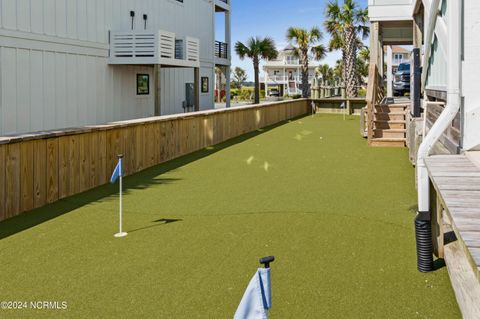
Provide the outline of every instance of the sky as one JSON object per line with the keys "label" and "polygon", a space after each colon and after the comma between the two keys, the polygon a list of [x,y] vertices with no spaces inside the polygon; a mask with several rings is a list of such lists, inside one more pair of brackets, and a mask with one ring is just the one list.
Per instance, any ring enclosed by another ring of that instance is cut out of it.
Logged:
{"label": "sky", "polygon": [[[271,37],[275,40],[278,49],[283,49],[287,44],[285,34],[288,28],[292,26],[310,28],[313,26],[319,26],[324,33],[324,38],[322,42],[326,45],[329,38],[324,29],[323,24],[327,0],[232,0],[232,41],[233,45],[238,41],[246,42],[248,38],[252,36]],[[232,51],[232,69],[237,66],[241,67],[247,71],[249,81],[253,81],[253,68],[251,60],[248,59],[241,61],[236,54]],[[224,41],[224,19],[223,14],[217,14],[217,40]],[[340,57],[340,52],[334,52],[328,54],[326,58],[318,63],[322,64],[326,63],[333,66]],[[358,0],[359,5],[363,7],[367,7],[367,0]]]}

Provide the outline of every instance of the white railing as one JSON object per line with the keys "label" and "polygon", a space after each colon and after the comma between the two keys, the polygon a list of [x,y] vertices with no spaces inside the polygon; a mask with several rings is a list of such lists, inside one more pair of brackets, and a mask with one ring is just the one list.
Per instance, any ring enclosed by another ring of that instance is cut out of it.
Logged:
{"label": "white railing", "polygon": [[288,58],[284,60],[284,63],[287,65],[299,65],[300,63],[299,59],[288,59]]}
{"label": "white railing", "polygon": [[[286,83],[290,81],[294,81],[301,82],[302,80],[302,76],[290,76],[272,75],[265,75],[260,78],[262,82],[266,82],[264,81],[271,82],[282,83]],[[313,75],[309,75],[308,79],[310,83],[315,77]]]}
{"label": "white railing", "polygon": [[177,59],[183,59],[192,62],[198,62],[199,60],[199,40],[194,38],[188,37],[186,37],[182,39],[176,39],[176,52],[175,54]]}
{"label": "white railing", "polygon": [[195,67],[199,67],[200,63],[200,43],[198,39],[190,37],[176,38],[175,33],[162,30],[156,31],[110,31],[110,51],[109,64],[161,64],[174,66]]}

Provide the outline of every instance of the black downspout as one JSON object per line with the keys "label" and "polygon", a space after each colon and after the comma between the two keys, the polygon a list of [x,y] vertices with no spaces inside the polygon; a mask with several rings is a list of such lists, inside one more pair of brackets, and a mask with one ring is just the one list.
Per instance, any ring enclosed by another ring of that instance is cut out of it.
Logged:
{"label": "black downspout", "polygon": [[415,219],[416,246],[417,252],[417,267],[419,271],[424,273],[434,271],[433,254],[432,229],[431,222],[431,216],[430,212],[418,212],[418,213]]}

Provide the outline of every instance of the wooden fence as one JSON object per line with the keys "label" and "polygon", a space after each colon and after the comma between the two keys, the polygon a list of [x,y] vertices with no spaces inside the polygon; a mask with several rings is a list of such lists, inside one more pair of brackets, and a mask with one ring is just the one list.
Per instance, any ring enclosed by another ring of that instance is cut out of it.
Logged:
{"label": "wooden fence", "polygon": [[0,137],[0,221],[13,217],[22,213],[107,183],[117,161],[117,154],[125,154],[124,171],[127,176],[156,165],[276,123],[303,115],[311,111],[308,99],[299,100],[262,105],[201,112],[112,123],[105,125],[30,134],[12,137]]}

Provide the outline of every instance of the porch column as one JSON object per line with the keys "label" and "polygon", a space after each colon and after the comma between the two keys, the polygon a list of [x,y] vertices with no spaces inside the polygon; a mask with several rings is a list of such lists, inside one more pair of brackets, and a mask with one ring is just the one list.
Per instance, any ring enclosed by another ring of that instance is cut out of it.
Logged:
{"label": "porch column", "polygon": [[371,28],[370,35],[370,64],[374,64],[377,65],[378,70],[380,70],[379,51],[380,47],[379,42],[379,22],[372,22],[370,28]]}
{"label": "porch column", "polygon": [[230,11],[226,11],[228,12],[225,12],[225,38],[227,45],[227,57],[229,61],[229,65],[227,66],[225,71],[226,83],[226,106],[227,108],[231,107],[231,64],[230,66],[231,60],[232,45],[231,34],[231,15]]}
{"label": "porch column", "polygon": [[200,111],[200,68],[194,68],[194,110],[196,111]]}
{"label": "porch column", "polygon": [[386,60],[387,66],[387,97],[393,97],[393,57],[392,46],[388,45],[390,46],[387,46],[387,62]]}
{"label": "porch column", "polygon": [[423,56],[423,14],[415,14],[414,16],[413,31],[413,47],[416,48],[420,48],[420,56]]}
{"label": "porch column", "polygon": [[380,74],[382,81],[382,87],[383,85],[383,79],[385,74],[385,70],[384,66],[385,62],[385,52],[384,50],[383,39],[381,35],[379,37],[379,60],[379,64],[378,66]]}

